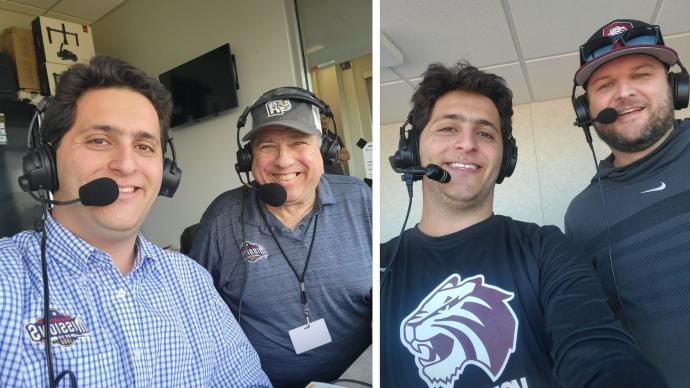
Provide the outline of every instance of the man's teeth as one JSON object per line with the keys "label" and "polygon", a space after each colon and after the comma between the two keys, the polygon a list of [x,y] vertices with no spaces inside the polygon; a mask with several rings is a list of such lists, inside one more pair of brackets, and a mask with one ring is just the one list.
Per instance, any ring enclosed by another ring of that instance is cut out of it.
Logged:
{"label": "man's teeth", "polygon": [[134,187],[130,186],[126,187],[119,187],[119,192],[124,193],[130,193],[134,191]]}
{"label": "man's teeth", "polygon": [[620,115],[636,111],[642,110],[643,109],[638,107],[636,108],[632,108],[621,111],[619,114]]}
{"label": "man's teeth", "polygon": [[296,173],[291,173],[289,174],[275,174],[274,176],[278,179],[284,181],[288,181],[296,178],[298,174]]}
{"label": "man's teeth", "polygon": [[466,164],[454,162],[453,163],[449,163],[450,167],[457,168],[473,169],[477,169],[480,167],[475,164]]}

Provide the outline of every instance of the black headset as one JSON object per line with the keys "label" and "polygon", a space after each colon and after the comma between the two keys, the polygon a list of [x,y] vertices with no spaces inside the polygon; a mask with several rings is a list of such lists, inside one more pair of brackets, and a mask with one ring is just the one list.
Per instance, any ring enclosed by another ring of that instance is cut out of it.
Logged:
{"label": "black headset", "polygon": [[[38,135],[33,134],[34,125],[39,115],[43,113],[49,104],[50,97],[45,97],[37,106],[29,128],[28,139],[29,150],[22,158],[23,175],[19,177],[19,185],[23,191],[28,192],[43,190],[54,192],[59,189],[59,183],[56,165],[55,147],[50,143],[44,143],[42,136],[42,129],[38,129]],[[173,196],[179,185],[182,173],[176,162],[176,154],[170,129],[167,129],[164,147],[164,154],[166,149],[165,145],[169,145],[172,152],[172,160],[164,157],[162,182],[159,195],[169,197]]]}
{"label": "black headset", "polygon": [[[265,93],[253,104],[245,109],[237,121],[237,161],[235,168],[238,174],[251,172],[253,154],[251,141],[244,145],[240,144],[240,131],[246,123],[248,115],[253,111],[274,99],[283,99],[299,101],[307,103],[317,107],[321,113],[332,120],[335,126],[335,120],[332,112],[329,106],[315,95],[307,90],[297,87],[286,86],[273,89]],[[334,133],[324,130],[322,132],[320,152],[325,162],[331,164],[339,163],[340,146],[337,139],[337,131]]]}
{"label": "black headset", "polygon": [[[419,141],[420,131],[412,125],[413,121],[413,112],[411,111],[408,115],[406,120],[400,128],[400,136],[398,150],[389,159],[394,171],[403,173],[407,169],[422,167],[419,154]],[[506,178],[512,175],[516,166],[518,154],[518,150],[515,139],[510,133],[507,137],[502,132],[503,142],[503,150],[501,166],[496,182],[498,185]],[[419,174],[415,174],[413,180],[417,180],[421,179],[423,175]],[[409,129],[406,127],[410,125]]]}
{"label": "black headset", "polygon": [[[679,73],[669,72],[667,78],[672,94],[674,109],[679,110],[687,107],[690,99],[690,75],[678,58],[677,63],[681,70]],[[575,91],[577,84],[574,82],[571,99],[576,116],[575,125],[582,127],[590,125],[592,121],[589,109],[588,97],[586,92],[575,98]]]}

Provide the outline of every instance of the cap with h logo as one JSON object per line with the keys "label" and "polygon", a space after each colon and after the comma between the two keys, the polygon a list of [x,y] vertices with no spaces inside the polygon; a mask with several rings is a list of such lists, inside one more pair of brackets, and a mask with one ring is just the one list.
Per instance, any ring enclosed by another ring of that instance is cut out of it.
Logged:
{"label": "cap with h logo", "polygon": [[653,56],[666,65],[671,66],[677,62],[678,56],[676,52],[665,45],[659,27],[641,21],[630,19],[619,19],[611,22],[598,29],[580,48],[580,66],[575,75],[575,82],[579,85],[584,85],[595,70],[609,61],[625,55],[636,54],[645,54]]}

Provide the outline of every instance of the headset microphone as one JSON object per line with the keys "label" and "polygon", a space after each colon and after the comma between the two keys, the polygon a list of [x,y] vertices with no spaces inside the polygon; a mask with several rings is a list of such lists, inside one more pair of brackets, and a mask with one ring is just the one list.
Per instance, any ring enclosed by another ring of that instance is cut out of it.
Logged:
{"label": "headset microphone", "polygon": [[103,177],[94,180],[84,185],[79,188],[79,197],[73,200],[65,201],[46,200],[49,204],[58,205],[68,205],[80,202],[83,206],[106,206],[115,202],[119,196],[119,189],[117,184],[112,178]]}
{"label": "headset microphone", "polygon": [[599,112],[599,114],[594,118],[580,123],[576,121],[573,125],[579,126],[586,125],[590,125],[594,123],[594,122],[598,122],[602,124],[610,124],[616,121],[619,115],[617,111],[614,108],[608,107]]}
{"label": "headset microphone", "polygon": [[[610,124],[616,121],[619,115],[617,111],[614,108],[608,107],[599,112],[599,114],[595,118],[584,121],[580,121],[579,117],[572,125],[579,126],[583,129],[586,139],[587,143],[592,147],[592,139],[590,131],[589,126],[595,122],[598,122],[602,124]],[[595,161],[596,164],[596,158]]]}
{"label": "headset microphone", "polygon": [[428,178],[441,183],[448,183],[451,179],[450,173],[439,166],[435,164],[430,164],[425,167],[411,167],[402,169],[401,168],[399,172],[407,173],[420,176],[425,176]]}
{"label": "headset microphone", "polygon": [[287,197],[287,193],[285,189],[280,184],[274,183],[268,183],[262,185],[254,182],[247,184],[243,183],[245,187],[250,189],[256,191],[260,200],[269,205],[275,207],[282,206],[286,201]]}
{"label": "headset microphone", "polygon": [[593,121],[595,121],[604,124],[610,124],[616,121],[618,117],[619,116],[617,111],[613,108],[609,107],[602,110]]}

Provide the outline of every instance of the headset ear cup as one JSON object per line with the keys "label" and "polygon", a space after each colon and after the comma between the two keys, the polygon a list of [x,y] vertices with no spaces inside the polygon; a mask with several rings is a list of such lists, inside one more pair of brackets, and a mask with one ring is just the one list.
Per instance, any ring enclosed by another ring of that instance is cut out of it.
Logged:
{"label": "headset ear cup", "polygon": [[419,140],[420,134],[415,127],[413,128],[409,135],[410,139],[410,157],[414,166],[421,166],[421,159],[419,151]]}
{"label": "headset ear cup", "polygon": [[332,166],[340,162],[339,157],[341,148],[338,142],[336,133],[327,132],[322,135],[320,151],[323,159]]}
{"label": "headset ear cup", "polygon": [[505,178],[512,176],[515,169],[517,163],[518,151],[515,138],[511,134],[508,140],[504,144],[504,151],[502,157],[502,162],[498,176],[496,182],[498,184],[502,183]]}
{"label": "headset ear cup", "polygon": [[400,137],[398,150],[393,157],[393,162],[395,163],[395,167],[402,169],[420,166],[420,161],[418,149],[418,135],[416,130],[414,127],[405,135],[404,126],[401,130],[401,137]]}
{"label": "headset ear cup", "polygon": [[171,198],[175,193],[178,187],[181,180],[181,170],[174,161],[168,158],[165,158],[164,161],[163,173],[161,187],[158,195]]}
{"label": "headset ear cup", "polygon": [[679,110],[688,107],[688,103],[690,98],[690,77],[687,72],[684,71],[680,73],[668,73],[668,80],[672,93],[673,101],[675,110]]}
{"label": "headset ear cup", "polygon": [[46,180],[49,182],[46,189],[52,192],[59,190],[59,183],[57,170],[56,163],[56,153],[53,145],[47,144],[40,149],[39,152],[46,166],[47,173]]}
{"label": "headset ear cup", "polygon": [[53,192],[58,190],[59,186],[55,161],[55,153],[54,148],[50,145],[44,145],[30,151],[22,158],[23,174],[19,179],[19,184],[23,191],[30,191],[45,190]]}
{"label": "headset ear cup", "polygon": [[237,164],[236,162],[235,167],[238,174],[241,173],[247,173],[251,171],[252,162],[253,154],[251,141],[241,147],[236,153]]}
{"label": "headset ear cup", "polygon": [[583,123],[590,121],[590,114],[588,104],[589,106],[587,94],[582,95],[577,97],[574,101],[573,106],[576,116],[576,121],[580,126],[584,125]]}

